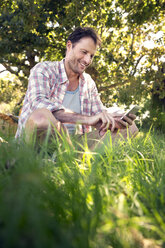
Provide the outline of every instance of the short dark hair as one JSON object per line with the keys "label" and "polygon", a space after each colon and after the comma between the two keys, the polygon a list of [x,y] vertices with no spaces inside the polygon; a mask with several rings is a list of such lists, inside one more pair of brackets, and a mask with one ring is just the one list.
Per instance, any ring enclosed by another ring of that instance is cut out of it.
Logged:
{"label": "short dark hair", "polygon": [[70,40],[72,43],[73,44],[77,43],[79,40],[85,37],[89,37],[92,38],[95,44],[96,45],[100,46],[101,44],[101,40],[99,36],[93,28],[87,27],[79,27],[75,29],[69,36],[67,40],[68,41]]}

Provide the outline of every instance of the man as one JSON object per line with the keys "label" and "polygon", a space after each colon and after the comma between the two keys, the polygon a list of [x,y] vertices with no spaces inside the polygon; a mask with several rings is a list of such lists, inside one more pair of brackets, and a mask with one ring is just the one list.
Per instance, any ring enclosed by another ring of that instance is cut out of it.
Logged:
{"label": "man", "polygon": [[80,134],[88,133],[91,129],[92,126],[98,130],[93,138],[102,139],[110,128],[114,140],[116,136],[116,130],[118,130],[126,136],[126,127],[129,127],[131,135],[138,131],[133,121],[136,117],[135,115],[131,115],[123,120],[120,119],[121,115],[109,113],[103,105],[100,99],[95,83],[92,79],[89,74],[85,73],[85,69],[91,64],[97,49],[101,42],[100,39],[96,33],[92,28],[77,28],[68,38],[66,46],[66,56],[61,62],[46,62],[38,63],[31,71],[28,87],[23,106],[16,135],[16,137],[20,137],[23,127],[27,136],[34,132],[35,127],[38,134],[42,132],[46,133],[47,130],[51,125],[53,133],[54,126],[60,133],[61,129],[75,134],[77,125],[80,129],[76,132]]}

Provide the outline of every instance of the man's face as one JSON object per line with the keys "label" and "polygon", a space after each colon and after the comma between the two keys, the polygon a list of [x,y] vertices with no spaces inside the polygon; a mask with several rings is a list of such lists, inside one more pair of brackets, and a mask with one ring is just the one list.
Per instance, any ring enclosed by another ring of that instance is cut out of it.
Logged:
{"label": "man's face", "polygon": [[66,61],[67,68],[68,70],[80,75],[81,74],[82,74],[87,67],[91,64],[95,53],[97,49],[97,47],[91,37],[86,37],[81,39],[78,42],[73,45],[70,40],[67,43],[67,49],[65,61]]}

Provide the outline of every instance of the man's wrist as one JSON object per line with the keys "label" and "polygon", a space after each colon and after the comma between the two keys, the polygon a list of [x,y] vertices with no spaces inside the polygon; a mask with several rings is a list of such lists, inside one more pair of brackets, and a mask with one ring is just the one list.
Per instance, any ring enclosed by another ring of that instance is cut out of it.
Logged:
{"label": "man's wrist", "polygon": [[87,123],[85,124],[89,126],[93,126],[93,116],[86,116]]}

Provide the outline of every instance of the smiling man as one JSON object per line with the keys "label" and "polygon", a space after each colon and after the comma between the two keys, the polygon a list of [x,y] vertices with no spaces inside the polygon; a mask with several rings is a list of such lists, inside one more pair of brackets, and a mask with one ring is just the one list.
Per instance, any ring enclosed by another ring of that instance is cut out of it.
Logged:
{"label": "smiling man", "polygon": [[[32,134],[34,129],[37,129],[37,134],[45,133],[50,125],[52,128],[52,132],[54,132],[54,126],[60,133],[61,129],[72,134],[79,134],[90,133],[94,139],[103,139],[106,135],[107,130],[111,130],[112,137],[115,139],[118,130],[126,137],[127,132],[126,127],[129,127],[130,133],[131,135],[138,131],[133,121],[136,117],[135,115],[131,115],[123,120],[120,119],[121,115],[109,113],[103,105],[100,99],[95,83],[92,79],[89,74],[85,73],[85,69],[91,64],[97,49],[101,43],[100,39],[96,32],[91,28],[83,28],[79,27],[68,38],[66,46],[66,57],[61,61],[52,62],[48,61],[39,63],[31,70],[28,87],[23,106],[16,135],[16,137],[20,137],[23,129],[27,135]],[[96,128],[97,131],[91,132],[91,126],[92,127]]]}

